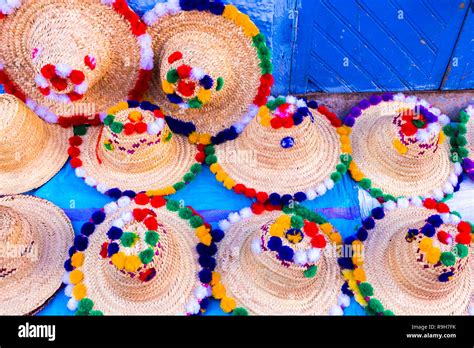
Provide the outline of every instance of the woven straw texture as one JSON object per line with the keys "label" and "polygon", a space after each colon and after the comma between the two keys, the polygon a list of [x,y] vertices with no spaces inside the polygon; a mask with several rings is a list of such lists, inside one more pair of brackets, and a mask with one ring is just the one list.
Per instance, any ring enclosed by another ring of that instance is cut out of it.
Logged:
{"label": "woven straw texture", "polygon": [[[170,131],[167,126],[157,135],[144,134],[125,135],[123,131],[119,134],[113,133],[108,126],[102,127],[90,127],[83,139],[83,144],[81,148],[81,158],[84,167],[89,175],[99,182],[105,184],[109,187],[117,187],[122,190],[131,190],[140,191],[163,188],[174,184],[182,179],[195,161],[196,149],[185,138],[173,135],[169,141],[164,141]],[[136,110],[141,112],[146,123],[150,123],[155,117],[152,112],[133,108],[120,111],[115,117],[115,121],[125,123],[130,112]],[[103,142],[108,139],[112,140],[114,147],[112,151],[106,149]],[[136,151],[130,155],[129,150]]]}
{"label": "woven straw texture", "polygon": [[238,306],[246,308],[250,313],[258,315],[326,315],[329,309],[337,303],[337,297],[342,284],[342,280],[336,259],[322,255],[318,265],[318,270],[315,278],[306,278],[303,273],[302,268],[294,265],[288,267],[282,266],[275,256],[265,252],[255,256],[251,249],[251,243],[253,239],[261,235],[260,230],[263,225],[269,226],[282,212],[273,212],[249,218],[233,224],[220,244],[217,256],[217,271],[221,274],[222,282],[226,288],[229,296],[235,298]]}
{"label": "woven straw texture", "polygon": [[[0,61],[5,65],[5,70],[16,84],[20,86],[28,97],[47,107],[55,114],[65,116],[81,114],[90,115],[105,111],[108,107],[128,98],[128,92],[132,90],[138,78],[140,54],[140,48],[136,39],[130,29],[130,24],[109,6],[103,6],[99,0],[66,1],[62,0],[25,0],[17,11],[0,21]],[[63,104],[52,101],[41,94],[35,83],[35,77],[40,71],[41,67],[47,64],[56,65],[60,63],[68,64],[73,68],[84,72],[89,86],[87,93],[80,102]],[[97,60],[97,67],[92,71],[85,66],[84,59],[89,54]],[[32,53],[36,48],[40,53],[33,61]]]}
{"label": "woven straw texture", "polygon": [[[399,209],[387,213],[384,219],[378,221],[376,226],[365,243],[365,269],[368,282],[373,285],[375,297],[379,299],[386,308],[391,310],[397,315],[455,315],[466,314],[474,288],[474,270],[472,257],[460,260],[455,266],[458,272],[451,281],[443,283],[438,280],[438,276],[446,269],[442,266],[425,268],[425,263],[419,261],[418,242],[408,243],[405,238],[407,231],[412,228],[421,228],[432,211],[422,207],[411,207]],[[452,225],[443,225],[439,228],[455,235],[457,231]],[[447,246],[440,243],[441,251],[446,251]]]}
{"label": "woven straw texture", "polygon": [[[213,135],[220,131],[229,127],[243,117],[252,103],[260,83],[260,75],[259,60],[251,39],[244,34],[243,30],[228,19],[205,12],[191,11],[187,12],[183,11],[175,15],[170,15],[163,17],[149,30],[153,40],[153,47],[155,54],[155,68],[149,93],[152,99],[174,117],[184,121],[193,122],[198,132]],[[162,89],[161,85],[170,67],[168,60],[169,55],[177,51],[182,51],[184,64],[201,69],[215,80],[219,77],[224,77],[224,86],[222,90],[213,92],[211,101],[202,108],[182,110],[174,104],[170,103]]]}
{"label": "woven straw texture", "polygon": [[[161,251],[153,266],[157,269],[157,274],[151,281],[144,283],[123,273],[99,255],[102,244],[108,240],[106,234],[113,220],[118,218],[125,212],[140,207],[133,202],[129,207],[120,209],[116,212],[108,216],[89,239],[89,246],[85,253],[85,259],[82,270],[84,274],[84,283],[87,288],[87,297],[94,301],[95,307],[108,315],[177,315],[186,314],[185,305],[193,295],[193,291],[200,285],[197,275],[200,269],[195,252],[195,248],[198,241],[188,221],[180,219],[177,214],[164,209],[152,209],[156,212],[158,221],[160,225],[159,230]],[[127,224],[123,230],[133,229],[133,225]]]}
{"label": "woven straw texture", "polygon": [[[310,117],[306,117],[302,124],[288,129],[282,128],[278,129],[262,126],[255,117],[239,138],[231,142],[218,146],[216,150],[218,162],[226,173],[237,182],[264,192],[294,193],[315,187],[327,179],[335,170],[340,158],[340,142],[335,129],[324,116],[317,111],[312,109],[314,117],[314,123],[311,122]],[[286,149],[281,146],[281,140],[289,136],[294,137],[295,146]]]}
{"label": "woven straw texture", "polygon": [[54,176],[61,168],[67,160],[67,140],[72,132],[55,125],[49,125],[36,116],[25,104],[12,95],[2,94],[0,98],[0,108],[1,112],[0,123],[0,195],[22,193],[41,186]]}
{"label": "woven straw texture", "polygon": [[32,196],[7,196],[0,199],[0,244],[6,249],[1,249],[0,260],[0,315],[22,315],[33,314],[43,307],[60,287],[63,273],[63,262],[67,258],[68,247],[72,243],[74,234],[70,221],[60,209],[47,201]]}
{"label": "woven straw texture", "polygon": [[398,137],[397,133],[399,129],[392,123],[393,117],[398,114],[397,110],[405,108],[412,108],[416,105],[403,102],[387,102],[371,107],[363,112],[354,125],[351,138],[354,162],[366,177],[372,180],[372,186],[383,189],[384,193],[396,196],[415,196],[431,192],[432,190],[442,188],[447,181],[454,165],[450,162],[449,141],[445,141],[436,151],[426,151],[424,157],[414,156],[412,149],[405,155],[399,154],[391,142]]}

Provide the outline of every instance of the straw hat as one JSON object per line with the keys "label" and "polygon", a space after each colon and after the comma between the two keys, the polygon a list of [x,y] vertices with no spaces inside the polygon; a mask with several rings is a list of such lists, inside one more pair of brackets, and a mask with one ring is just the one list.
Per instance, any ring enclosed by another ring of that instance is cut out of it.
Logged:
{"label": "straw hat", "polygon": [[103,119],[104,125],[99,127],[91,127],[81,126],[74,129],[75,134],[70,140],[69,154],[73,157],[71,161],[72,168],[76,168],[76,175],[84,179],[87,184],[96,188],[101,192],[114,196],[121,197],[123,191],[131,190],[137,192],[154,189],[153,193],[162,195],[174,193],[194,178],[202,167],[197,161],[205,155],[199,155],[199,150],[185,139],[173,135],[166,123],[159,107],[148,102],[141,103],[130,101],[121,103],[109,109],[107,117]]}
{"label": "straw hat", "polygon": [[237,139],[216,147],[209,145],[206,149],[207,156],[206,162],[211,165],[211,170],[226,187],[251,198],[256,198],[263,203],[269,198],[273,205],[287,204],[292,200],[298,201],[311,200],[324,194],[333,187],[347,170],[350,162],[350,156],[342,157],[339,136],[335,129],[341,125],[335,114],[330,112],[324,106],[318,107],[317,102],[306,102],[290,96],[273,99],[265,106],[261,108],[258,115]]}
{"label": "straw hat", "polygon": [[51,203],[45,200],[30,196],[4,196],[0,200],[0,315],[31,315],[39,311],[54,295],[61,286],[62,264],[67,257],[68,247],[72,241],[74,234],[70,221],[62,211]]}
{"label": "straw hat", "polygon": [[98,123],[98,114],[105,111],[107,107],[127,98],[140,99],[148,86],[153,62],[153,52],[151,48],[151,38],[146,32],[146,27],[128,6],[125,0],[106,1],[92,0],[83,0],[79,3],[63,0],[14,0],[6,2],[0,9],[0,82],[4,84],[7,92],[16,95],[41,117],[52,123],[58,122],[65,126],[84,123]]}
{"label": "straw hat", "polygon": [[0,101],[0,195],[22,193],[41,186],[54,176],[61,168],[67,160],[66,145],[70,131],[55,125],[48,125],[39,118],[18,99],[12,95],[0,94]]}
{"label": "straw hat", "polygon": [[418,199],[410,202],[402,198],[397,204],[393,202],[386,203],[385,208],[380,207],[372,209],[372,216],[363,221],[363,226],[357,233],[356,242],[364,241],[364,253],[362,262],[340,262],[347,268],[352,268],[352,288],[356,294],[356,299],[363,305],[367,306],[370,314],[421,315],[454,315],[465,314],[469,311],[474,312],[474,262],[472,258],[472,242],[474,235],[470,224],[461,220],[458,215],[451,212],[446,204],[437,202],[433,199],[426,199],[422,202]]}
{"label": "straw hat", "polygon": [[152,37],[155,57],[153,77],[149,93],[151,98],[164,108],[174,119],[168,122],[173,132],[190,136],[190,140],[206,144],[211,140],[216,144],[235,138],[257,113],[258,107],[265,104],[273,82],[270,51],[266,45],[266,39],[248,16],[242,13],[233,5],[225,5],[220,2],[200,1],[181,1],[173,0],[166,3],[160,3],[143,16],[143,21],[150,26],[149,32]]}
{"label": "straw hat", "polygon": [[431,196],[440,200],[447,194],[453,193],[458,181],[457,177],[462,173],[459,165],[451,161],[450,145],[449,138],[446,142],[442,127],[450,123],[449,118],[445,115],[441,114],[440,110],[432,107],[425,100],[420,100],[415,97],[406,97],[402,94],[392,95],[388,93],[381,96],[373,96],[360,102],[345,118],[344,123],[347,128],[352,128],[351,140],[353,161],[350,168],[351,175],[359,184],[363,188],[368,190],[374,197],[386,200],[393,200],[397,197]]}
{"label": "straw hat", "polygon": [[161,197],[150,198],[144,194],[139,194],[132,200],[127,197],[120,198],[117,203],[113,202],[93,214],[91,220],[82,227],[81,234],[75,238],[74,247],[75,252],[65,264],[66,273],[64,280],[67,285],[64,293],[71,298],[68,303],[68,308],[80,315],[158,315],[198,314],[204,312],[211,286],[200,281],[199,276],[204,269],[204,261],[197,257],[196,246],[201,239],[211,246],[212,240],[209,226],[190,207],[186,207],[177,201],[166,200]]}
{"label": "straw hat", "polygon": [[250,208],[246,208],[239,212],[230,214],[227,220],[222,220],[218,225],[225,233],[225,237],[220,243],[217,253],[217,271],[220,276],[213,286],[213,294],[215,298],[222,299],[221,306],[225,311],[233,300],[235,304],[234,314],[250,313],[260,315],[318,315],[325,314],[342,315],[344,307],[348,306],[350,301],[347,295],[339,294],[343,282],[336,261],[336,255],[331,255],[331,251],[335,253],[335,245],[331,241],[342,243],[341,237],[328,222],[319,225],[314,222],[322,219],[316,214],[308,212],[305,219],[296,213],[288,215],[279,211],[268,211],[255,216]]}

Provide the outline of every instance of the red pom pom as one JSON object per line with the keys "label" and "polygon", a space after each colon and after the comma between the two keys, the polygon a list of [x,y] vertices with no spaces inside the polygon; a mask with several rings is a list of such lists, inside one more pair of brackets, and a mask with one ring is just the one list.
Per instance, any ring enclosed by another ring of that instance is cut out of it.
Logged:
{"label": "red pom pom", "polygon": [[154,109],[154,114],[156,118],[164,118],[164,114],[163,113],[160,109],[156,109],[155,111]]}
{"label": "red pom pom", "polygon": [[265,105],[267,100],[268,96],[264,94],[258,94],[253,101],[254,104],[258,106],[262,106]]}
{"label": "red pom pom", "polygon": [[146,132],[147,130],[147,124],[143,122],[139,122],[135,124],[135,130],[138,134],[142,134]]}
{"label": "red pom pom", "polygon": [[314,237],[318,234],[319,230],[319,229],[316,223],[315,222],[305,221],[304,222],[304,231],[308,237]]}
{"label": "red pom pom", "polygon": [[471,240],[471,238],[470,234],[464,233],[459,233],[456,237],[456,242],[460,244],[469,245]]}
{"label": "red pom pom", "polygon": [[196,85],[195,83],[191,81],[187,82],[183,80],[180,80],[178,83],[177,89],[180,94],[185,97],[189,97],[193,96],[195,92]]}
{"label": "red pom pom", "polygon": [[147,195],[143,193],[140,193],[135,196],[135,203],[139,205],[144,205],[148,204],[150,199]]}
{"label": "red pom pom", "polygon": [[147,27],[143,22],[139,21],[137,22],[132,24],[132,31],[133,35],[138,36],[140,36],[146,33]]}
{"label": "red pom pom", "polygon": [[416,134],[418,130],[418,128],[410,122],[407,122],[401,126],[401,131],[407,136],[412,136]]}
{"label": "red pom pom", "polygon": [[195,160],[200,163],[204,162],[206,157],[205,153],[203,152],[198,152],[195,157]]}
{"label": "red pom pom", "polygon": [[182,79],[189,78],[189,77],[191,73],[192,68],[190,66],[186,65],[182,65],[177,68],[177,70],[178,76]]}
{"label": "red pom pom", "polygon": [[246,189],[245,185],[239,183],[234,186],[234,192],[236,192],[238,194],[243,194],[246,190]]}
{"label": "red pom pom", "polygon": [[[50,93],[50,89],[49,87],[43,88],[39,87],[39,89],[40,93],[44,96],[48,96]],[[8,93],[9,93],[7,89],[4,90]],[[5,86],[7,86],[6,84]]]}
{"label": "red pom pom", "polygon": [[204,152],[206,147],[208,146],[203,144],[198,144],[197,147],[198,151],[203,152]]}
{"label": "red pom pom", "polygon": [[261,76],[260,80],[261,86],[266,86],[264,87],[268,88],[272,86],[273,86],[274,82],[274,78],[272,74],[265,74]]}
{"label": "red pom pom", "polygon": [[71,92],[67,94],[72,102],[80,100],[83,98],[83,95],[80,94],[75,92]]}
{"label": "red pom pom", "polygon": [[126,123],[124,126],[123,130],[126,135],[132,135],[135,131],[135,126],[131,123]]}
{"label": "red pom pom", "polygon": [[152,217],[148,217],[144,222],[145,226],[149,229],[147,230],[157,230],[158,228],[158,223],[156,219],[157,218]]}
{"label": "red pom pom", "polygon": [[292,117],[288,117],[283,119],[283,127],[285,128],[289,128],[293,127],[294,123],[294,122]]}
{"label": "red pom pom", "polygon": [[78,85],[85,81],[85,76],[83,72],[78,70],[72,70],[71,74],[70,75],[70,79],[73,84]]}
{"label": "red pom pom", "polygon": [[440,231],[437,233],[437,237],[440,242],[447,245],[448,243],[449,245],[449,240],[451,236],[446,232],[444,231]]}
{"label": "red pom pom", "polygon": [[281,128],[283,125],[282,119],[278,117],[274,117],[276,118],[272,118],[270,122],[272,128],[277,129]]}
{"label": "red pom pom", "polygon": [[142,209],[137,208],[133,210],[133,213],[132,213],[135,220],[140,222],[144,220],[146,218],[147,214],[147,212],[143,209]]}
{"label": "red pom pom", "polygon": [[265,206],[263,204],[256,202],[251,205],[251,209],[253,213],[258,215],[263,213],[265,210]]}
{"label": "red pom pom", "polygon": [[321,106],[319,106],[318,109],[319,112],[324,115],[328,115],[327,114],[329,111],[327,107],[323,105]]}
{"label": "red pom pom", "polygon": [[74,157],[76,158],[72,158],[70,162],[71,166],[71,167],[75,169],[80,167],[82,166],[82,162],[79,157]]}
{"label": "red pom pom", "polygon": [[166,204],[166,200],[162,197],[160,196],[156,196],[152,198],[150,202],[152,207],[154,208],[158,208],[162,207]]}
{"label": "red pom pom", "polygon": [[67,89],[68,85],[67,81],[64,79],[56,76],[51,79],[51,83],[54,88],[59,91],[63,91]]}
{"label": "red pom pom", "polygon": [[259,192],[256,194],[256,198],[259,203],[265,203],[267,201],[269,196],[268,195],[266,192]]}
{"label": "red pom pom", "polygon": [[79,148],[73,146],[68,148],[68,155],[71,157],[77,157],[80,155],[80,151]]}
{"label": "red pom pom", "polygon": [[332,119],[331,121],[331,125],[336,128],[341,127],[342,125],[342,121],[340,119],[336,118],[337,119]]}
{"label": "red pom pom", "polygon": [[183,56],[181,52],[177,51],[173,53],[168,57],[168,63],[171,64],[172,64],[177,61],[181,59],[182,59]]}
{"label": "red pom pom", "polygon": [[100,254],[101,257],[103,258],[107,258],[108,254],[108,243],[106,242],[104,242],[101,247]]}
{"label": "red pom pom", "polygon": [[326,241],[325,237],[321,234],[318,234],[312,238],[311,241],[311,245],[316,248],[324,248],[326,245]]}
{"label": "red pom pom", "polygon": [[51,64],[47,64],[41,68],[41,73],[45,78],[50,80],[54,77],[56,76],[56,70],[55,66]]}
{"label": "red pom pom", "polygon": [[252,188],[247,188],[244,193],[245,196],[249,198],[255,198],[256,196],[256,190]]}
{"label": "red pom pom", "polygon": [[69,144],[72,146],[80,146],[82,143],[82,138],[79,136],[74,136],[70,138],[69,139]]}
{"label": "red pom pom", "polygon": [[472,227],[469,223],[465,221],[461,221],[458,225],[457,228],[460,233],[465,233],[470,234],[472,231]]}
{"label": "red pom pom", "polygon": [[439,213],[448,213],[450,212],[450,208],[444,203],[438,203],[436,209]]}
{"label": "red pom pom", "polygon": [[430,209],[435,209],[437,205],[437,203],[434,199],[430,198],[428,198],[424,200],[423,204],[425,208]]}

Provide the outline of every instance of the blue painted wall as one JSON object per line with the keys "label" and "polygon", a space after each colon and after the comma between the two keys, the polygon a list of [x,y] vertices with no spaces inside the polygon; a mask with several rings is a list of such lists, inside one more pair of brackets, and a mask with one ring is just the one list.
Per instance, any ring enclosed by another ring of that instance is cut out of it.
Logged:
{"label": "blue painted wall", "polygon": [[[323,92],[341,92],[455,89],[474,89],[474,0],[256,0],[224,0],[234,4],[250,15],[267,37],[273,52],[275,83],[274,94]],[[131,6],[141,13],[162,0],[129,0]]]}

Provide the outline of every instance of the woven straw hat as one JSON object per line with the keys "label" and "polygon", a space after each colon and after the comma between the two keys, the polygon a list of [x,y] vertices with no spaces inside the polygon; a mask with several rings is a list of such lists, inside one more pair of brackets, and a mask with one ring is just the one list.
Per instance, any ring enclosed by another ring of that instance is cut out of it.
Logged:
{"label": "woven straw hat", "polygon": [[[309,235],[306,221],[304,229],[294,229],[285,227],[278,231],[282,225],[294,223],[294,219],[278,211],[266,212],[260,215],[252,215],[250,208],[239,213],[230,214],[228,219],[220,222],[219,226],[225,230],[225,237],[220,243],[217,255],[217,271],[220,275],[220,281],[226,289],[226,295],[234,299],[240,311],[245,310],[252,314],[263,315],[309,315],[342,314],[343,303],[348,306],[348,299],[344,299],[345,295],[339,293],[341,289],[342,281],[336,260],[336,256],[332,257],[330,250],[334,245],[328,242],[326,248],[320,243],[316,249],[314,242]],[[321,231],[318,242],[329,240]],[[302,240],[290,242],[290,238],[300,238],[304,235]],[[314,224],[316,231],[324,229],[320,226]],[[332,227],[326,222],[324,232],[328,232],[326,227]],[[290,248],[295,254],[287,255]],[[274,237],[279,234],[281,238]]]}
{"label": "woven straw hat", "polygon": [[265,103],[273,83],[270,52],[266,45],[265,38],[247,15],[239,12],[235,6],[206,1],[194,5],[192,1],[169,1],[157,5],[142,18],[150,26],[149,31],[152,37],[155,56],[153,78],[149,93],[151,98],[164,108],[175,120],[171,127],[174,132],[195,137],[197,142],[208,143],[211,135],[213,143],[219,143],[236,137],[247,123],[255,116],[259,106]]}
{"label": "woven straw hat", "polygon": [[271,101],[259,111],[259,115],[252,121],[239,138],[225,144],[214,147],[211,145],[206,149],[209,154],[206,159],[218,181],[222,181],[227,188],[251,196],[260,193],[258,197],[271,198],[273,204],[288,204],[290,200],[302,201],[315,199],[334,187],[335,182],[339,181],[348,168],[350,157],[341,157],[341,147],[335,124],[336,116],[324,107],[318,108],[317,103],[311,101],[308,106],[304,100],[297,100],[293,97],[281,97]]}
{"label": "woven straw hat", "polygon": [[0,30],[2,34],[0,41],[0,82],[4,83],[6,91],[15,95],[21,99],[41,117],[52,123],[60,122],[64,126],[89,122],[98,123],[98,114],[105,111],[107,107],[127,98],[140,99],[146,88],[151,75],[152,61],[151,39],[146,32],[146,27],[128,6],[125,0],[106,1],[92,0],[84,0],[79,3],[62,0],[25,0],[23,1],[9,1],[0,11]]}
{"label": "woven straw hat", "polygon": [[49,202],[32,196],[4,196],[0,200],[0,315],[32,315],[41,309],[53,296],[61,286],[62,270],[62,264],[67,257],[68,247],[72,241],[74,235],[70,221],[60,209]]}
{"label": "woven straw hat", "polygon": [[115,188],[121,191],[130,190],[140,192],[153,189],[156,194],[171,194],[191,180],[201,167],[195,160],[198,150],[185,139],[174,135],[169,129],[159,108],[147,102],[140,103],[128,101],[108,109],[108,115],[104,120],[104,125],[99,127],[76,127],[74,137],[69,140],[71,145],[69,152],[73,157],[71,164],[76,170],[76,175],[84,179],[88,185],[96,187],[102,194]]}
{"label": "woven straw hat", "polygon": [[[363,222],[366,229],[371,228],[365,241],[363,263],[358,267],[365,270],[366,279],[358,285],[363,297],[362,302],[368,302],[372,313],[382,311],[384,307],[397,315],[454,315],[467,314],[468,310],[474,311],[474,262],[472,258],[472,229],[469,223],[460,221],[458,216],[450,213],[445,204],[438,204],[431,199],[423,201],[424,206],[402,204],[396,209],[385,210],[384,217],[382,208],[374,208],[372,216]],[[374,226],[374,218],[379,220]]]}
{"label": "woven straw hat", "polygon": [[201,284],[198,275],[201,267],[197,261],[196,246],[199,240],[194,231],[207,230],[201,219],[189,208],[180,205],[177,201],[166,201],[160,197],[150,199],[143,194],[138,194],[132,202],[127,196],[105,206],[103,210],[93,214],[90,222],[85,224],[81,230],[82,234],[75,239],[74,246],[76,253],[64,264],[68,272],[64,278],[67,285],[64,293],[71,298],[68,303],[68,308],[82,315],[166,315],[179,315],[201,313],[200,302],[210,295],[208,284]]}
{"label": "woven straw hat", "polygon": [[2,94],[0,98],[0,109],[2,117],[0,119],[0,195],[22,193],[41,186],[54,176],[61,168],[67,160],[66,145],[70,131],[55,125],[48,125],[39,118],[22,102],[12,95]]}
{"label": "woven straw hat", "polygon": [[368,189],[376,197],[380,196],[380,191],[393,199],[397,197],[431,196],[441,200],[445,194],[453,193],[453,188],[457,183],[457,176],[461,173],[451,161],[450,144],[449,139],[445,142],[445,136],[441,128],[450,122],[449,118],[441,113],[439,109],[433,108],[425,101],[399,94],[395,96],[385,94],[381,96],[373,96],[369,99],[360,102],[345,119],[344,123],[348,127],[352,127],[351,139],[353,160],[350,170],[352,177],[364,188]]}

